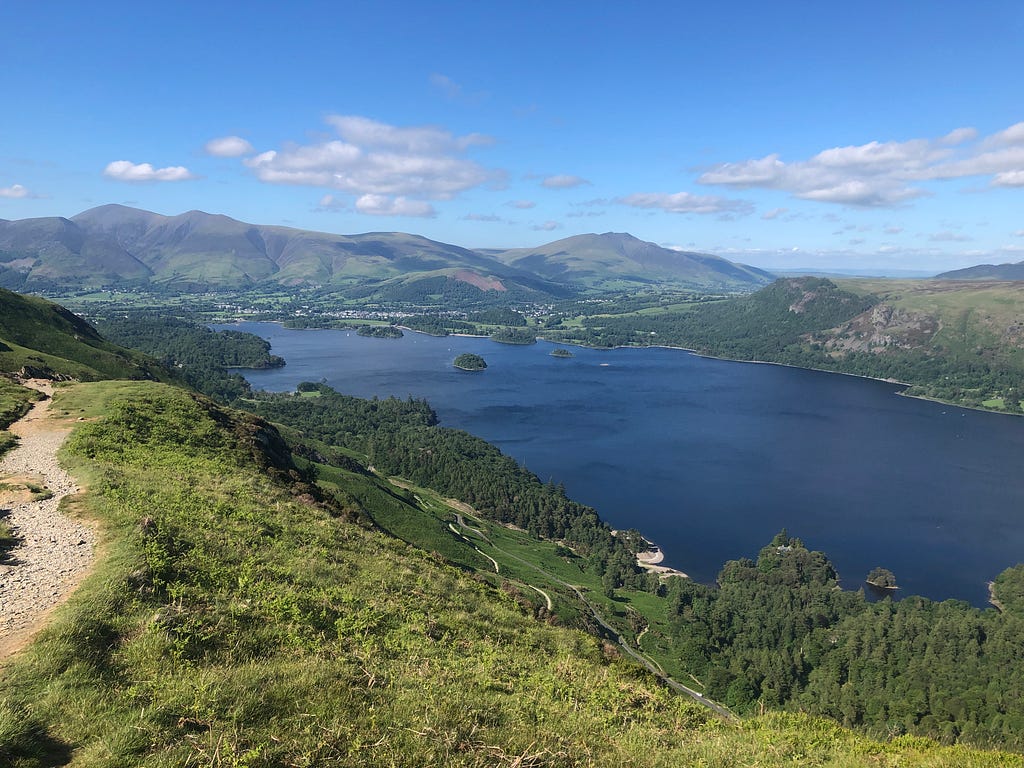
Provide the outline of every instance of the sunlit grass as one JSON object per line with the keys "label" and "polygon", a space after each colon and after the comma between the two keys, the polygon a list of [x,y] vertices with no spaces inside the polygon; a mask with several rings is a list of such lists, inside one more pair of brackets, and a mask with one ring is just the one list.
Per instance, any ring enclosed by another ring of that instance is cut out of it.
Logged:
{"label": "sunlit grass", "polygon": [[[930,766],[1023,764],[1018,757],[942,748],[923,740],[881,744],[801,715],[774,715],[730,726],[677,696],[593,637],[533,620],[532,603],[383,533],[344,521],[330,505],[316,504],[298,485],[261,471],[253,461],[252,418],[221,410],[178,389],[146,383],[81,385],[61,391],[53,408],[91,419],[77,424],[64,453],[76,474],[89,480],[83,508],[103,525],[107,554],[87,581],[27,652],[5,666],[0,677],[0,764],[21,768],[66,764],[81,766],[514,766]],[[572,571],[572,559],[553,549],[543,556],[544,566]],[[516,531],[489,529],[512,552]]]}

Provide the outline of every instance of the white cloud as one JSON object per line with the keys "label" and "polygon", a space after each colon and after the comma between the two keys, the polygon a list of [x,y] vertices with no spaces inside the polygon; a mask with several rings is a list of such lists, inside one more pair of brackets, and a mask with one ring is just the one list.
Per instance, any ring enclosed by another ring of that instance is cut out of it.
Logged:
{"label": "white cloud", "polygon": [[505,205],[518,209],[522,210],[531,209],[536,206],[536,202],[529,200],[516,200],[514,201],[510,201]]}
{"label": "white cloud", "polygon": [[978,134],[977,130],[972,127],[964,127],[955,129],[940,139],[939,142],[948,146],[954,146],[975,139]]}
{"label": "white cloud", "polygon": [[237,136],[227,136],[213,139],[206,143],[204,147],[206,154],[219,157],[239,157],[245,155],[254,153],[255,149],[249,141]]}
{"label": "white cloud", "polygon": [[504,220],[501,217],[494,215],[474,213],[469,213],[462,217],[463,220],[483,222],[500,222]]}
{"label": "white cloud", "polygon": [[331,194],[324,194],[321,198],[315,211],[322,212],[345,210],[349,207],[347,202]]}
{"label": "white cloud", "polygon": [[109,178],[120,181],[131,182],[171,182],[189,180],[198,178],[183,166],[174,166],[162,168],[155,168],[149,163],[135,164],[126,160],[120,160],[109,163],[102,173]]}
{"label": "white cloud", "polygon": [[636,193],[615,200],[615,202],[637,208],[658,209],[673,213],[725,214],[749,214],[754,208],[748,201],[730,199],[714,196],[695,195],[688,192],[676,193]]}
{"label": "white cloud", "polygon": [[745,189],[756,188],[782,190],[802,199],[864,207],[887,207],[896,206],[928,193],[921,182],[991,175],[993,186],[1024,186],[1024,123],[1018,123],[979,141],[974,128],[958,128],[937,139],[919,138],[901,142],[869,142],[865,144],[826,149],[805,160],[784,162],[777,153],[740,162],[717,164],[698,177],[698,183]]}
{"label": "white cloud", "polygon": [[1004,186],[1015,187],[1024,186],[1024,169],[1020,170],[1008,171],[997,174],[992,180],[992,184],[996,186]]}
{"label": "white cloud", "polygon": [[985,144],[991,146],[1024,144],[1024,122],[1019,122],[1007,128],[994,134],[986,139]]}
{"label": "white cloud", "polygon": [[402,207],[432,212],[410,215],[433,215],[430,205],[413,205],[413,200],[448,200],[464,191],[499,179],[502,174],[485,168],[462,156],[469,148],[491,144],[492,138],[476,133],[458,136],[435,126],[397,127],[363,117],[333,115],[326,119],[340,138],[312,144],[289,144],[278,150],[267,151],[243,161],[260,180],[268,183],[317,186],[367,198],[366,208],[377,209],[376,200],[385,197],[405,200]]}
{"label": "white cloud", "polygon": [[386,148],[409,154],[423,153],[428,154],[463,151],[472,146],[490,145],[494,143],[494,138],[474,132],[458,138],[444,129],[434,126],[396,127],[366,117],[333,115],[326,118],[326,122],[334,127],[342,139],[358,146],[368,148]]}
{"label": "white cloud", "polygon": [[788,208],[780,207],[781,208],[776,208],[763,214],[762,214],[761,218],[765,220],[773,220],[777,218],[788,211]]}
{"label": "white cloud", "polygon": [[892,185],[852,179],[833,186],[810,190],[797,195],[804,199],[866,207],[887,207],[923,195],[924,191],[898,185]]}
{"label": "white cloud", "polygon": [[589,181],[578,176],[561,174],[546,177],[542,182],[542,186],[551,189],[563,189],[572,188],[584,185],[590,185]]}
{"label": "white cloud", "polygon": [[16,199],[31,197],[29,190],[22,185],[18,184],[14,184],[8,187],[4,187],[0,188],[0,198],[9,198]]}
{"label": "white cloud", "polygon": [[355,203],[356,210],[361,213],[371,215],[432,218],[436,215],[435,208],[425,201],[411,200],[403,196],[393,197],[376,194],[366,194],[359,197]]}
{"label": "white cloud", "polygon": [[535,225],[531,227],[534,231],[552,231],[557,229],[561,226],[558,222],[549,220],[539,224]]}
{"label": "white cloud", "polygon": [[884,234],[895,235],[899,234],[903,232],[903,228],[899,226],[887,226],[884,230]]}
{"label": "white cloud", "polygon": [[1023,229],[1013,232],[1014,236],[1019,237],[1024,237],[1024,229]]}

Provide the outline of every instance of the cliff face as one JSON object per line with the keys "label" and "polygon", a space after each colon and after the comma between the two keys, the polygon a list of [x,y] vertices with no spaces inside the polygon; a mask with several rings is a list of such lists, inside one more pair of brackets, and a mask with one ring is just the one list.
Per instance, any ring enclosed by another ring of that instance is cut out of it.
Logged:
{"label": "cliff face", "polygon": [[937,332],[942,329],[942,323],[938,317],[924,313],[905,310],[883,303],[875,306],[830,331],[808,335],[808,340],[821,343],[830,351],[839,353],[858,352],[882,353],[892,349],[908,350],[927,347]]}

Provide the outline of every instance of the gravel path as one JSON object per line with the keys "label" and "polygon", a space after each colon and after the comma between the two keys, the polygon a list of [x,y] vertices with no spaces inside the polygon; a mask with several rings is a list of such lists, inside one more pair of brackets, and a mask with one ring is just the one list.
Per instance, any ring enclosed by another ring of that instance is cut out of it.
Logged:
{"label": "gravel path", "polygon": [[[19,445],[0,460],[0,480],[11,488],[4,491],[7,499],[2,508],[10,511],[4,519],[20,542],[4,556],[0,569],[0,659],[19,650],[42,625],[53,608],[64,602],[86,573],[93,562],[96,539],[96,530],[57,511],[60,500],[78,490],[72,478],[57,464],[56,453],[71,429],[47,419],[50,399],[35,404],[28,414],[9,428],[19,439]],[[48,499],[33,501],[27,499],[26,482],[48,489],[53,495]],[[49,382],[34,381],[25,383],[49,396],[53,393]]]}

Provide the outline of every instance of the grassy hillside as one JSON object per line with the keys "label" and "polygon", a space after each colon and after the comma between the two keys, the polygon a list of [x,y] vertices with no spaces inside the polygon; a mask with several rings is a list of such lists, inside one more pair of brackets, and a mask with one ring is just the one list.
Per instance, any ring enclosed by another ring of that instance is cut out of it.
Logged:
{"label": "grassy hillside", "polygon": [[74,511],[98,518],[106,536],[106,556],[91,577],[28,651],[4,667],[0,676],[0,762],[17,767],[72,764],[81,766],[546,765],[1024,766],[1018,756],[944,747],[907,737],[882,745],[825,722],[798,715],[769,715],[732,726],[668,692],[609,647],[584,634],[534,621],[516,588],[496,589],[422,552],[358,523],[360,510],[318,500],[275,432],[258,421],[159,383],[102,382],[63,388],[53,410],[77,423],[64,454],[89,489]]}
{"label": "grassy hillside", "polygon": [[908,393],[966,405],[1020,413],[1021,381],[1024,376],[1024,283],[985,283],[927,280],[784,278],[751,295],[723,300],[635,309],[633,300],[606,303],[600,313],[573,315],[570,306],[545,325],[544,335],[554,340],[602,346],[668,344],[740,360],[760,360],[889,379],[909,384]]}
{"label": "grassy hillside", "polygon": [[959,355],[979,351],[991,359],[1002,359],[1017,365],[1024,365],[1024,282],[1000,281],[977,282],[945,280],[880,280],[848,279],[836,281],[844,288],[862,295],[873,294],[884,304],[910,317],[923,316],[934,320],[934,335],[920,340],[935,350]]}
{"label": "grassy hillside", "polygon": [[163,379],[169,375],[155,361],[141,354],[129,351],[106,341],[87,323],[62,307],[42,299],[18,294],[0,288],[0,371],[15,372],[25,368],[29,374],[89,380],[117,378],[132,379]]}
{"label": "grassy hillside", "polygon": [[576,285],[594,291],[620,291],[654,286],[710,290],[729,290],[748,291],[771,281],[773,276],[762,270],[707,254],[670,250],[627,234],[610,232],[602,234],[584,234],[562,239],[533,248],[522,248],[504,251],[486,251],[506,264],[528,271],[552,281]]}

